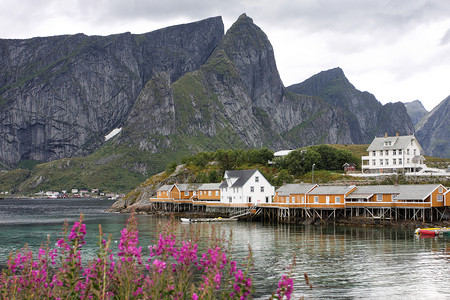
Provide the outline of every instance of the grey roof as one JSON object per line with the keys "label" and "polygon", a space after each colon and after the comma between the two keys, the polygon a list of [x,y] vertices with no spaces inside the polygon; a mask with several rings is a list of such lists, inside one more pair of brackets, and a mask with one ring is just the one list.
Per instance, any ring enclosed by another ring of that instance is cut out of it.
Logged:
{"label": "grey roof", "polygon": [[374,195],[373,193],[357,193],[353,192],[347,196],[346,195],[346,199],[368,199]]}
{"label": "grey roof", "polygon": [[318,186],[318,187],[311,191],[309,194],[318,195],[331,195],[342,194],[346,194],[354,188],[356,186]]}
{"label": "grey roof", "polygon": [[188,191],[197,190],[198,188],[201,184],[199,183],[189,183],[187,184],[176,184],[176,185],[180,191]]}
{"label": "grey roof", "polygon": [[423,185],[381,185],[363,186],[359,186],[348,196],[352,196],[354,194],[397,194],[397,200],[422,200],[429,196],[432,192],[440,186],[440,184],[427,184]]}
{"label": "grey roof", "polygon": [[[225,171],[224,177],[228,176],[230,178],[238,178],[234,184],[230,187],[242,187],[251,177],[257,170],[256,169],[252,169],[250,170],[241,170]],[[228,187],[228,186],[225,179],[221,184],[219,188],[223,188]]]}
{"label": "grey roof", "polygon": [[198,190],[218,190],[221,184],[222,183],[203,183],[205,184],[201,184],[198,188]]}
{"label": "grey roof", "polygon": [[296,184],[286,184],[282,186],[276,190],[277,191],[279,196],[285,196],[295,194],[304,194],[308,192],[317,185],[315,184],[310,184],[298,183]]}
{"label": "grey roof", "polygon": [[160,187],[157,191],[159,192],[160,191],[166,191],[170,190],[173,185],[173,184],[171,185],[164,185]]}
{"label": "grey roof", "polygon": [[[423,151],[415,136],[413,135],[407,135],[409,136],[405,136],[383,137],[376,137],[372,142],[366,151],[381,150],[402,149],[406,149],[409,144],[410,146],[411,140],[415,140],[419,146],[419,147],[422,153]],[[392,145],[388,146],[385,146],[385,141],[390,141]]]}

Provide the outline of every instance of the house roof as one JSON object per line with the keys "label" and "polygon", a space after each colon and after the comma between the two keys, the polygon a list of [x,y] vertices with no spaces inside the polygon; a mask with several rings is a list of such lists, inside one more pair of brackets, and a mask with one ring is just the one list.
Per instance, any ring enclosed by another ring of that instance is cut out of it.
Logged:
{"label": "house roof", "polygon": [[274,153],[274,157],[286,156],[291,152],[295,150],[281,150],[279,151],[278,151]]}
{"label": "house roof", "polygon": [[157,191],[159,192],[160,191],[166,191],[170,190],[173,185],[173,184],[171,185],[164,185],[160,187]]}
{"label": "house roof", "polygon": [[[381,150],[402,149],[406,149],[409,144],[410,146],[411,140],[415,140],[419,146],[419,147],[422,153],[423,151],[415,136],[413,135],[407,135],[409,136],[405,136],[383,137],[376,137],[372,142],[368,148],[367,151]],[[390,146],[385,146],[385,142],[391,142]]]}
{"label": "house roof", "polygon": [[347,196],[346,195],[346,199],[368,199],[374,195],[373,193],[357,193],[353,192]]}
{"label": "house roof", "polygon": [[205,184],[201,184],[198,188],[198,190],[218,190],[220,187],[221,183],[203,183]]}
{"label": "house roof", "polygon": [[228,186],[226,180],[225,180],[221,183],[220,188],[231,187],[242,187],[251,177],[254,173],[258,171],[259,170],[253,169],[251,170],[241,170],[225,171],[224,178],[237,178],[237,179],[232,186]]}
{"label": "house roof", "polygon": [[397,194],[397,200],[422,200],[429,196],[434,190],[441,186],[440,184],[428,184],[424,185],[382,185],[362,186],[358,186],[347,198],[353,197],[354,194]]}
{"label": "house roof", "polygon": [[346,194],[352,190],[355,186],[318,186],[308,194],[315,195],[329,195]]}
{"label": "house roof", "polygon": [[310,184],[298,183],[296,184],[286,184],[277,189],[276,193],[277,192],[279,196],[287,196],[293,194],[304,194],[308,192],[317,185],[315,184]]}
{"label": "house roof", "polygon": [[199,183],[190,183],[186,184],[176,184],[176,185],[180,191],[190,191],[197,190],[201,184]]}

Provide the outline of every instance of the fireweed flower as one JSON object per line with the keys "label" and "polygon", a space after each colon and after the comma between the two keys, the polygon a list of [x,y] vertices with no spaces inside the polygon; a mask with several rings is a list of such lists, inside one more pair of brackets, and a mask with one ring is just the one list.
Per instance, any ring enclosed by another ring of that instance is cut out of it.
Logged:
{"label": "fireweed flower", "polygon": [[[193,299],[246,299],[251,298],[253,279],[247,274],[251,262],[250,258],[244,272],[238,268],[237,263],[227,257],[226,239],[218,239],[214,232],[211,235],[211,246],[202,253],[198,252],[198,238],[193,241],[183,236],[180,241],[175,240],[174,227],[169,225],[163,233],[158,234],[156,242],[148,248],[150,256],[147,264],[142,265],[142,249],[139,245],[139,234],[136,220],[132,214],[126,227],[122,230],[117,252],[113,253],[109,247],[112,239],[104,240],[102,232],[99,236],[99,251],[96,257],[83,269],[81,247],[85,245],[86,227],[82,222],[82,215],[69,232],[67,224],[64,230],[64,237],[58,240],[54,249],[40,248],[33,261],[33,253],[27,250],[11,254],[7,268],[0,273],[0,295],[9,295],[16,299],[42,298],[47,299],[114,299],[189,299],[191,294]],[[278,284],[278,289],[272,298],[282,299],[284,297],[290,300],[293,290],[293,280],[284,275]],[[56,258],[60,258],[60,267],[54,268]],[[168,267],[172,272],[164,272]]]}

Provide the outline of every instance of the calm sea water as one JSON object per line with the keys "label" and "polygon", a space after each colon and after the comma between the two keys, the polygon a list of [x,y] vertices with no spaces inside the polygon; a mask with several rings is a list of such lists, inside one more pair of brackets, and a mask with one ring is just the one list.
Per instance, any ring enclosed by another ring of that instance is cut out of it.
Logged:
{"label": "calm sea water", "polygon": [[[413,229],[340,227],[328,226],[279,225],[243,222],[213,224],[208,223],[180,224],[179,230],[189,231],[200,229],[205,238],[213,225],[220,232],[233,233],[233,258],[239,261],[245,260],[249,243],[251,245],[255,266],[252,272],[256,285],[256,298],[266,299],[276,287],[278,281],[293,261],[294,253],[296,265],[292,268],[295,281],[295,296],[304,296],[309,299],[450,299],[450,238],[420,238],[414,235]],[[113,201],[85,199],[53,200],[0,200],[0,264],[4,266],[10,251],[19,249],[27,243],[31,249],[38,249],[49,233],[53,244],[58,237],[66,219],[72,225],[83,211],[88,233],[86,249],[87,256],[93,256],[95,251],[98,231],[98,223],[102,225],[104,232],[113,234],[113,240],[117,242],[128,215],[104,213],[104,209],[111,205]],[[145,248],[154,238],[158,223],[166,223],[167,219],[151,216],[138,216],[140,240]],[[308,274],[313,287],[306,286],[304,279],[304,271]]]}

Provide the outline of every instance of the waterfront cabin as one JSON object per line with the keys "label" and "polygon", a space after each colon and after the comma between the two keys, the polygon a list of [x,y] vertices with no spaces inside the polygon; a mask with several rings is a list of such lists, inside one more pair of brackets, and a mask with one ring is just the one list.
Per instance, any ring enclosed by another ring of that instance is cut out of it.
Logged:
{"label": "waterfront cabin", "polygon": [[259,171],[255,169],[251,170],[240,170],[226,171],[224,175],[224,179],[220,186],[220,195],[221,203],[231,206],[253,205],[261,203],[272,203],[275,193],[275,189]]}
{"label": "waterfront cabin", "polygon": [[441,207],[445,206],[444,199],[444,194],[448,191],[442,184],[425,184],[423,185],[384,185],[358,186],[351,194],[346,197],[346,207],[391,207],[414,208]]}
{"label": "waterfront cabin", "polygon": [[157,199],[165,199],[172,198],[169,195],[171,188],[172,190],[173,185],[164,185],[160,187],[156,192]]}
{"label": "waterfront cabin", "polygon": [[444,205],[448,207],[450,206],[450,188],[447,188],[447,190],[444,194]]}
{"label": "waterfront cabin", "polygon": [[350,193],[356,189],[356,186],[318,186],[311,191],[307,195],[307,200],[306,207],[313,208],[330,209],[341,208],[345,208],[345,199]]}
{"label": "waterfront cabin", "polygon": [[198,188],[197,192],[197,196],[196,200],[199,201],[220,201],[220,187],[221,183],[204,183],[206,184],[201,184]]}
{"label": "waterfront cabin", "polygon": [[306,203],[307,194],[317,187],[317,184],[311,184],[297,183],[295,184],[285,184],[276,190],[275,196],[273,202],[281,205],[285,204],[287,205],[291,204],[304,206]]}
{"label": "waterfront cabin", "polygon": [[367,149],[369,156],[362,156],[362,173],[384,173],[407,172],[415,172],[427,167],[424,163],[423,151],[417,139],[414,135],[402,136],[397,135],[393,137],[386,136],[387,134],[383,137],[376,137]]}

